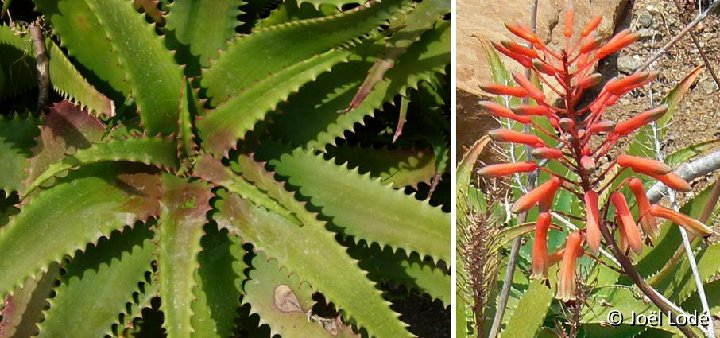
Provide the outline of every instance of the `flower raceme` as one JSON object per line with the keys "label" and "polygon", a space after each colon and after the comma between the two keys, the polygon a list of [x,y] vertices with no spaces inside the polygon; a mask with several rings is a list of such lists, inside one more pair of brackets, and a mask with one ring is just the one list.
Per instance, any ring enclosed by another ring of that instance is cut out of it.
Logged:
{"label": "flower raceme", "polygon": [[[538,205],[540,213],[536,221],[535,238],[533,244],[532,277],[546,278],[550,265],[561,261],[556,298],[569,302],[575,298],[575,280],[576,260],[585,253],[585,244],[590,252],[596,255],[603,245],[614,246],[619,237],[619,247],[625,255],[642,253],[644,239],[647,244],[656,239],[659,231],[657,218],[667,219],[698,236],[709,236],[713,231],[698,220],[649,202],[641,180],[635,175],[642,175],[660,181],[671,188],[680,191],[690,191],[690,185],[665,164],[651,159],[622,154],[610,160],[606,159],[619,140],[660,118],[668,111],[668,106],[660,105],[622,121],[611,121],[604,119],[604,112],[622,96],[653,81],[658,75],[654,72],[641,72],[607,81],[590,103],[583,105],[580,100],[585,91],[602,83],[602,76],[594,71],[594,65],[601,59],[631,44],[637,39],[637,35],[626,30],[619,33],[604,43],[595,32],[601,21],[601,17],[594,18],[576,34],[570,9],[563,30],[566,40],[563,49],[551,50],[527,27],[517,24],[505,25],[510,32],[525,42],[527,46],[511,41],[492,43],[496,50],[519,63],[528,70],[529,77],[517,72],[512,74],[514,83],[484,84],[480,87],[488,93],[503,97],[496,102],[482,101],[479,105],[497,118],[506,118],[527,127],[524,133],[509,129],[498,129],[490,132],[490,137],[497,142],[512,143],[526,146],[531,150],[532,161],[495,164],[479,169],[479,175],[494,177],[528,173],[541,170],[549,174],[550,178],[522,196],[512,206],[511,211],[515,213],[527,212]],[[583,201],[585,226],[569,234],[564,247],[554,253],[548,253],[548,232],[553,231],[551,210],[554,197],[558,189],[564,189]],[[637,205],[637,215],[633,214],[621,189],[627,185]],[[548,161],[557,162],[575,175],[570,176],[553,171],[544,165]],[[542,84],[560,98],[552,102],[536,84]],[[508,97],[524,99],[525,103],[511,107],[497,102],[509,102]],[[630,178],[618,174],[626,169],[631,172]],[[607,191],[609,196],[601,205],[600,197]],[[610,180],[604,177],[609,173],[617,173]],[[531,98],[535,104],[527,103]]]}

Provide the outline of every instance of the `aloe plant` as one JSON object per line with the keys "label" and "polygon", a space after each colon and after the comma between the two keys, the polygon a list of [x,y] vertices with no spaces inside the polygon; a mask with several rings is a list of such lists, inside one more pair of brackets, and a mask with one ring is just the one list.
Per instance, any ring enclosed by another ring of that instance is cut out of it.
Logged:
{"label": "aloe plant", "polygon": [[[108,1],[35,0],[34,5],[44,24],[45,41],[33,41],[15,9],[30,2],[15,0],[0,29],[0,173],[0,297],[4,298],[0,336],[137,336],[150,335],[220,337],[261,333],[291,337],[354,336],[400,337],[413,335],[392,309],[385,291],[397,287],[426,295],[449,306],[450,225],[447,184],[439,181],[446,171],[448,147],[447,69],[450,57],[449,1],[374,0],[357,6],[335,0],[244,3],[236,0]],[[32,42],[46,47],[53,104],[34,113],[38,87],[36,65],[44,62]],[[389,128],[401,128],[407,117],[407,125],[394,146]]]}
{"label": "aloe plant", "polygon": [[[470,220],[459,223],[458,269],[464,278],[458,278],[458,336],[473,337],[502,335],[512,337],[689,336],[714,336],[711,313],[717,310],[716,287],[718,244],[701,240],[715,233],[709,225],[715,223],[720,184],[687,197],[680,208],[674,192],[689,192],[693,187],[687,182],[699,176],[683,177],[674,167],[717,146],[716,139],[691,146],[664,157],[660,143],[681,99],[702,72],[701,66],[690,73],[658,103],[651,101],[651,109],[624,120],[611,121],[604,112],[622,96],[654,80],[658,72],[641,72],[603,82],[601,73],[593,73],[594,63],[636,41],[637,35],[624,30],[605,42],[593,34],[602,17],[593,18],[583,29],[574,29],[572,9],[568,9],[565,24],[565,48],[549,49],[529,28],[514,24],[505,26],[516,36],[528,43],[528,47],[507,40],[486,48],[495,83],[481,86],[486,92],[497,95],[496,100],[479,103],[505,127],[491,131],[473,146],[458,166],[457,212]],[[509,162],[479,166],[475,184],[485,182],[483,189],[471,185],[472,170],[490,140],[511,145],[502,149]],[[522,64],[531,76],[507,72],[495,50]],[[530,242],[514,256],[503,254],[502,248],[515,238],[528,235]],[[486,193],[500,183],[509,186],[504,205]],[[670,208],[661,206],[660,196],[646,193],[646,188],[667,188]],[[604,84],[587,106],[579,101],[583,91]],[[518,272],[509,267],[505,276],[499,275],[497,265],[517,259]],[[503,290],[482,281],[494,278],[503,279]],[[633,317],[662,317],[662,322],[635,321]],[[556,103],[546,98],[543,87],[559,95]],[[679,317],[698,321],[686,325],[673,325]],[[484,256],[472,256],[474,245],[484,247]],[[536,175],[538,187],[531,187],[533,179],[522,177],[529,173]],[[477,215],[490,221],[483,223],[471,221]],[[634,136],[622,145],[617,141],[630,135]],[[704,162],[718,155],[713,153],[699,160]],[[504,299],[493,305],[492,298]]]}

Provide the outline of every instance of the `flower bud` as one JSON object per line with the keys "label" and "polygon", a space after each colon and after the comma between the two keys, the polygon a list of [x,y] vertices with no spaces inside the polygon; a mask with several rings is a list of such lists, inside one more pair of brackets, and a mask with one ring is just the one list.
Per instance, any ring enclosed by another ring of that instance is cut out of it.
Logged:
{"label": "flower bud", "polygon": [[576,287],[575,268],[577,257],[582,254],[582,236],[577,232],[573,232],[568,236],[559,273],[558,288],[556,297],[561,300],[566,302],[575,299]]}
{"label": "flower bud", "polygon": [[663,175],[668,173],[672,171],[670,167],[665,164],[655,160],[633,156],[625,154],[621,154],[617,159],[617,164],[622,167],[630,167],[633,171],[647,174],[658,175]]}
{"label": "flower bud", "polygon": [[535,162],[529,161],[525,161],[527,162],[508,163],[488,165],[478,170],[478,174],[485,176],[495,177],[500,176],[504,176],[513,174],[518,173],[525,173],[532,172],[537,170],[538,166]]}
{"label": "flower bud", "polygon": [[493,140],[500,142],[510,142],[524,144],[533,147],[540,147],[544,146],[544,142],[538,137],[534,135],[520,133],[512,130],[504,129],[497,129],[489,131],[488,134]]}
{"label": "flower bud", "polygon": [[545,97],[541,90],[537,88],[522,74],[518,72],[513,72],[512,75],[517,84],[526,89],[528,92],[529,97],[539,102],[544,101]]}
{"label": "flower bud", "polygon": [[513,113],[513,111],[506,107],[497,103],[488,101],[482,101],[478,104],[486,109],[493,115],[500,118],[508,118],[523,124],[528,124],[531,120],[531,118],[527,116],[520,116]]}
{"label": "flower bud", "polygon": [[512,33],[518,37],[528,42],[533,43],[540,41],[538,37],[528,28],[524,26],[516,24],[506,24],[505,27]]}
{"label": "flower bud", "polygon": [[501,43],[503,47],[512,52],[526,57],[532,59],[538,58],[539,56],[535,50],[521,45],[517,43],[509,41],[502,41]]}
{"label": "flower bud", "polygon": [[516,87],[506,86],[498,84],[483,84],[479,87],[486,92],[496,95],[507,95],[522,98],[527,97],[528,93],[524,88],[520,87]]}
{"label": "flower bud", "polygon": [[563,154],[561,150],[553,148],[547,147],[539,147],[541,148],[536,148],[532,150],[532,155],[539,158],[548,159],[557,159],[563,157]]}
{"label": "flower bud", "polygon": [[533,244],[532,259],[532,278],[546,278],[549,265],[547,241],[549,227],[551,223],[551,215],[547,212],[539,213],[536,223],[535,235]]}
{"label": "flower bud", "polygon": [[597,51],[596,55],[597,59],[601,59],[608,55],[612,54],[628,46],[633,43],[638,39],[639,35],[635,33],[630,33],[627,29],[622,31],[616,35],[612,38],[603,46]]}
{"label": "flower bud", "polygon": [[663,116],[667,112],[668,108],[666,105],[662,105],[653,109],[646,111],[635,116],[623,122],[618,123],[615,128],[615,133],[623,136],[628,135],[643,126],[647,125]]}
{"label": "flower bud", "polygon": [[647,174],[650,176],[665,184],[667,186],[677,191],[686,192],[691,190],[691,187],[689,183],[681,177],[674,173],[671,172],[664,175],[659,175]]}
{"label": "flower bud", "polygon": [[506,48],[500,44],[492,42],[493,47],[499,52],[514,60],[519,63],[525,68],[532,68],[532,60],[524,55],[513,52]]}
{"label": "flower bud", "polygon": [[569,8],[566,13],[566,17],[564,31],[564,35],[567,39],[568,38],[572,37],[573,32],[574,14],[574,10],[570,8]]}
{"label": "flower bud", "polygon": [[594,123],[588,128],[587,132],[591,134],[596,134],[600,132],[606,132],[613,131],[615,128],[615,123],[616,122],[604,120],[606,121],[599,121]]}
{"label": "flower bud", "polygon": [[599,249],[601,238],[600,226],[599,222],[600,218],[599,218],[598,195],[595,191],[589,190],[584,195],[586,223],[585,232],[588,245],[592,252],[597,253]]}
{"label": "flower bud", "polygon": [[639,220],[644,233],[650,238],[653,239],[657,238],[658,230],[656,218],[650,213],[650,204],[640,179],[636,178],[631,178],[628,184],[637,202],[639,214]]}
{"label": "flower bud", "polygon": [[514,203],[511,209],[512,213],[518,213],[526,211],[531,208],[544,198],[551,195],[554,196],[561,183],[560,178],[553,176],[551,179],[524,195]]}
{"label": "flower bud", "polygon": [[598,27],[602,20],[602,16],[595,16],[583,29],[581,32],[581,37],[585,37],[587,36]]}
{"label": "flower bud", "polygon": [[675,211],[656,204],[653,204],[650,208],[650,214],[654,216],[663,218],[668,220],[683,227],[688,231],[697,236],[706,237],[713,233],[712,229],[699,221],[693,218]]}
{"label": "flower bud", "polygon": [[544,106],[536,105],[519,105],[511,109],[512,111],[519,115],[542,116],[550,116],[555,113],[549,108]]}
{"label": "flower bud", "polygon": [[630,248],[637,254],[641,253],[642,249],[642,242],[640,233],[637,225],[629,209],[624,196],[621,192],[618,191],[611,193],[610,200],[615,208],[615,212],[619,220],[619,224],[621,227],[621,237],[624,235]]}
{"label": "flower bud", "polygon": [[579,87],[583,89],[591,88],[592,87],[597,85],[602,82],[602,75],[599,73],[594,73],[582,79],[577,85]]}

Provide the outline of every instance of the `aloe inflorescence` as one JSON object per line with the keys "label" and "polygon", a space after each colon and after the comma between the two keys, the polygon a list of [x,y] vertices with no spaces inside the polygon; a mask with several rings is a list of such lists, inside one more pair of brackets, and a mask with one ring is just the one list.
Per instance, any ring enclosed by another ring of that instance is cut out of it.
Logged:
{"label": "aloe inflorescence", "polygon": [[[521,104],[512,108],[490,101],[481,102],[481,106],[497,117],[510,119],[546,136],[545,141],[538,136],[506,129],[493,130],[489,134],[495,141],[521,144],[531,148],[533,161],[488,165],[478,170],[483,176],[505,176],[542,170],[550,177],[516,201],[510,209],[515,213],[524,213],[538,206],[540,214],[537,218],[532,255],[532,276],[546,279],[550,264],[561,261],[556,297],[564,301],[574,300],[576,296],[576,261],[586,250],[596,254],[603,246],[619,248],[623,255],[642,253],[644,241],[651,244],[658,234],[658,217],[670,220],[698,236],[709,236],[713,231],[698,220],[648,201],[640,175],[657,180],[678,191],[688,191],[691,187],[668,166],[656,160],[611,152],[622,138],[630,136],[639,129],[661,118],[669,109],[664,103],[621,122],[605,120],[605,112],[624,95],[653,81],[658,75],[654,72],[641,72],[607,81],[589,104],[582,104],[584,94],[602,83],[603,76],[593,71],[598,61],[628,46],[637,40],[637,34],[624,30],[605,43],[595,34],[602,17],[596,17],[577,33],[574,28],[572,10],[569,10],[564,29],[564,46],[557,50],[551,49],[526,26],[511,24],[506,26],[510,32],[525,42],[527,46],[509,40],[493,44],[496,50],[519,63],[531,73],[530,79],[518,71],[512,74],[515,84],[499,83],[480,86],[487,92],[502,97],[530,100],[531,104]],[[548,253],[548,233],[555,230],[551,227],[554,197],[561,188],[583,202],[585,227],[569,233],[565,241],[565,247],[554,253]],[[637,214],[632,213],[625,195],[619,190],[628,185],[637,204]],[[557,96],[559,100],[553,101],[542,90],[540,84]],[[558,163],[563,170],[552,169],[547,165],[550,161]],[[538,122],[544,119],[551,129]]]}

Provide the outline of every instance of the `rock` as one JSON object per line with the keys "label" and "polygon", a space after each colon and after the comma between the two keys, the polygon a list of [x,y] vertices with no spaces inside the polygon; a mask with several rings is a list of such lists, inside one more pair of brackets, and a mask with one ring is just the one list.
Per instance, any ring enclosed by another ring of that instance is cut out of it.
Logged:
{"label": "rock", "polygon": [[702,90],[707,94],[711,94],[715,92],[718,88],[717,89],[717,85],[712,77],[708,77],[703,81],[701,83]]}
{"label": "rock", "polygon": [[620,56],[617,60],[617,68],[619,72],[627,74],[632,73],[636,70],[641,67],[643,63],[638,56]]}
{"label": "rock", "polygon": [[640,13],[637,20],[640,26],[644,28],[648,28],[652,27],[654,21],[652,15],[647,12],[644,12]]}
{"label": "rock", "polygon": [[653,29],[644,28],[637,30],[637,32],[639,36],[639,40],[643,41],[650,40],[656,35],[655,39],[657,40],[661,37],[660,36],[659,32]]}

